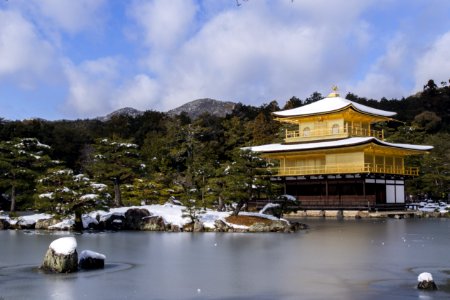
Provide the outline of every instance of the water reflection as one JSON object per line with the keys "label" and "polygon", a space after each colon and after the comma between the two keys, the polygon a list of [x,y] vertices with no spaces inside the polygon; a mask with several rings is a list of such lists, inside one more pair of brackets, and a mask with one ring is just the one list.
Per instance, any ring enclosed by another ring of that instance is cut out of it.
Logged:
{"label": "water reflection", "polygon": [[[447,219],[421,220],[330,220],[308,219],[301,221],[310,225],[312,229],[294,234],[255,234],[207,233],[201,234],[179,233],[121,232],[76,235],[79,251],[88,249],[103,253],[108,257],[105,270],[61,275],[40,273],[32,270],[41,263],[43,256],[51,241],[59,237],[45,233],[35,234],[18,231],[0,231],[0,243],[2,247],[0,258],[0,297],[7,299],[76,299],[82,298],[113,299],[327,299],[393,299],[426,298],[431,299],[448,298],[450,294],[450,255],[448,251],[450,244],[450,223]],[[431,272],[440,290],[432,293],[421,292],[415,289],[418,274],[424,271]]]}

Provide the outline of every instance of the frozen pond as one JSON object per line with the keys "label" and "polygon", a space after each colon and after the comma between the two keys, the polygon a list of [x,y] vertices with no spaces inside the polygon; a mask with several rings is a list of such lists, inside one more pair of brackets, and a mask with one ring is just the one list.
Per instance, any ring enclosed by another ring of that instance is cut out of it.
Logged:
{"label": "frozen pond", "polygon": [[[17,299],[412,299],[437,299],[450,298],[450,219],[330,220],[305,219],[301,221],[312,226],[309,230],[292,234],[182,233],[122,232],[87,233],[76,236],[79,253],[86,248],[107,255],[106,268],[100,271],[82,272],[74,274],[44,274],[37,269],[51,241],[69,234],[32,231],[0,231],[0,300]],[[416,289],[418,274],[424,271],[432,273],[439,290],[435,292],[424,292]]]}

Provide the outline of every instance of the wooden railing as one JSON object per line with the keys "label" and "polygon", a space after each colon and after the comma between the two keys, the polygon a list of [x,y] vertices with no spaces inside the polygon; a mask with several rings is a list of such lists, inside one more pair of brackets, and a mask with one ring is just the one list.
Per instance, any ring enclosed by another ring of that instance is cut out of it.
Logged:
{"label": "wooden railing", "polygon": [[419,172],[419,168],[415,167],[400,167],[380,165],[378,164],[376,165],[368,163],[363,164],[365,165],[357,164],[344,164],[317,166],[290,167],[278,168],[271,168],[271,171],[276,172],[278,176],[291,176],[314,175],[341,174],[368,173],[389,174],[399,175],[418,176]]}
{"label": "wooden railing", "polygon": [[345,195],[337,196],[339,195],[319,196],[302,196],[297,197],[300,203],[300,207],[306,209],[311,209],[319,207],[324,208],[352,207],[353,208],[368,208],[376,206],[376,199],[375,195],[365,195],[367,196],[359,195]]}
{"label": "wooden railing", "polygon": [[305,131],[303,130],[286,130],[285,139],[286,142],[297,142],[301,141],[312,140],[316,138],[334,138],[357,137],[375,137],[379,139],[384,140],[384,131],[373,130],[365,128],[358,127],[344,126],[343,128],[339,128],[313,129]]}

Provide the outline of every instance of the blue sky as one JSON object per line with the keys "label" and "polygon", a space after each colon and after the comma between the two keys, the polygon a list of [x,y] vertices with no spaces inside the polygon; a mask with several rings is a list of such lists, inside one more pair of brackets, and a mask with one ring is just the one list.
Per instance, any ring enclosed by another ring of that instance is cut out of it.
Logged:
{"label": "blue sky", "polygon": [[419,92],[428,79],[434,79],[438,83],[450,80],[450,0],[239,0],[240,5],[234,0],[128,0],[0,0],[0,117],[13,120],[38,117],[50,120],[88,118],[104,115],[123,107],[132,107],[142,110],[166,111],[193,100],[206,97],[221,100],[240,102],[258,106],[276,99],[282,106],[292,95],[304,99],[316,91],[326,95],[334,84],[338,85],[342,94],[349,92],[368,98],[399,98]]}

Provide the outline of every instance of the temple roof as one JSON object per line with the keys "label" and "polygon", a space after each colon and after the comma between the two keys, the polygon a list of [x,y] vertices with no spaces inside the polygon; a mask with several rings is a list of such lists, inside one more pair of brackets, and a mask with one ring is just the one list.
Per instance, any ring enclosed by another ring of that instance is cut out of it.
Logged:
{"label": "temple roof", "polygon": [[395,112],[386,111],[372,108],[349,100],[339,97],[334,96],[328,97],[323,99],[304,106],[292,109],[276,112],[273,114],[278,117],[285,117],[304,116],[320,114],[329,113],[345,109],[351,107],[357,111],[368,114],[381,116],[386,117],[390,117],[395,115]]}
{"label": "temple roof", "polygon": [[361,145],[370,143],[374,143],[379,145],[396,148],[407,150],[418,151],[427,151],[433,149],[433,146],[423,145],[404,144],[392,143],[385,142],[373,137],[354,137],[350,138],[332,141],[328,141],[308,143],[288,144],[268,144],[259,146],[247,147],[246,149],[256,152],[265,153],[269,153],[291,151],[302,151],[320,149],[334,148]]}

